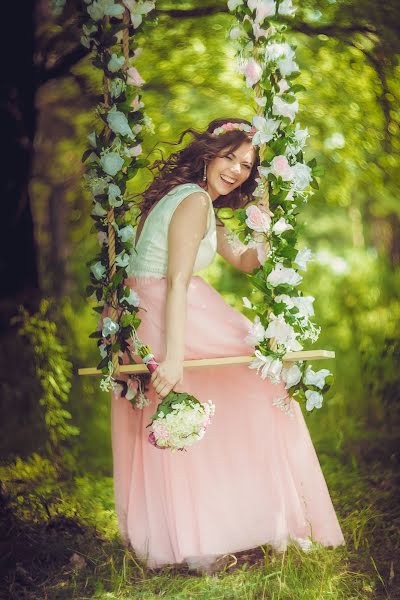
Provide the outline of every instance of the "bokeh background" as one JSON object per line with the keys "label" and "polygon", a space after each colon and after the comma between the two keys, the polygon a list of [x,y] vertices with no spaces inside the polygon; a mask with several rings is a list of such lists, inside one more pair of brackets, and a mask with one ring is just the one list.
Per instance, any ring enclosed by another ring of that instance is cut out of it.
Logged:
{"label": "bokeh background", "polygon": [[[118,542],[113,505],[108,393],[100,392],[97,379],[77,377],[78,367],[98,364],[97,346],[87,335],[96,328],[97,316],[84,294],[88,279],[87,261],[98,251],[90,217],[91,201],[82,184],[84,168],[80,160],[93,127],[100,81],[85,48],[80,45],[79,2],[71,0],[62,15],[55,17],[47,0],[28,0],[22,9],[9,4],[1,43],[4,60],[1,110],[3,155],[2,195],[0,359],[2,433],[0,437],[4,550],[0,565],[5,569],[4,592],[11,598],[125,598],[157,598],[163,585],[151,575],[141,578],[132,562],[127,576],[126,555]],[[289,554],[287,564],[268,580],[269,595],[262,596],[253,575],[276,573],[275,558],[248,558],[237,571],[222,578],[221,588],[190,587],[190,579],[167,573],[162,580],[167,598],[396,598],[398,587],[400,513],[397,505],[400,414],[400,223],[399,52],[400,6],[397,0],[302,0],[291,27],[290,40],[296,45],[302,85],[298,121],[310,131],[306,160],[315,156],[325,170],[319,189],[301,211],[301,241],[315,252],[301,289],[315,297],[316,320],[323,330],[316,347],[336,350],[336,360],[314,366],[328,366],[337,380],[322,409],[306,416],[346,536],[347,548],[330,554],[321,552],[314,561]],[[254,104],[235,66],[234,52],[226,35],[234,22],[223,1],[157,1],[158,24],[139,36],[142,52],[136,64],[145,82],[142,98],[155,127],[142,146],[150,161],[177,149],[165,142],[176,141],[181,131],[191,126],[202,130],[214,117],[253,117]],[[243,310],[240,297],[251,294],[247,278],[219,258],[202,274],[237,310]],[[145,170],[130,181],[131,192],[143,191],[152,176]]]}

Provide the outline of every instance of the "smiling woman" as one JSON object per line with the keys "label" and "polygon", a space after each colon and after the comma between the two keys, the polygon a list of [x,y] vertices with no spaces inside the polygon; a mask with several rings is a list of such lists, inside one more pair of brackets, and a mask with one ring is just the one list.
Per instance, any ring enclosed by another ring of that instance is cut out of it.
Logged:
{"label": "smiling woman", "polygon": [[[179,141],[189,132],[195,137],[184,149],[153,165],[158,170],[152,183],[142,195],[141,214],[135,250],[132,255],[125,284],[136,293],[139,305],[140,333],[152,349],[159,365],[152,375],[146,399],[134,380],[127,380],[126,393],[120,389],[113,391],[112,426],[116,508],[122,537],[149,566],[186,562],[193,567],[211,570],[220,556],[268,543],[281,551],[290,542],[306,548],[311,544],[309,536],[325,545],[339,545],[343,539],[323,476],[299,406],[295,401],[291,419],[274,405],[286,392],[284,383],[276,385],[259,377],[244,364],[183,370],[183,360],[250,355],[253,349],[248,335],[251,323],[245,316],[228,305],[220,295],[195,273],[210,264],[218,252],[238,268],[249,272],[260,265],[255,250],[241,243],[235,252],[227,241],[222,227],[217,226],[214,209],[218,207],[240,208],[252,201],[259,161],[257,148],[252,144],[253,130],[249,122],[239,119],[220,119],[210,123],[205,132],[186,130]],[[146,427],[156,406],[171,390],[188,393],[204,403],[211,401],[215,406],[215,415],[203,440],[185,452],[161,452],[155,439],[149,445]]]}

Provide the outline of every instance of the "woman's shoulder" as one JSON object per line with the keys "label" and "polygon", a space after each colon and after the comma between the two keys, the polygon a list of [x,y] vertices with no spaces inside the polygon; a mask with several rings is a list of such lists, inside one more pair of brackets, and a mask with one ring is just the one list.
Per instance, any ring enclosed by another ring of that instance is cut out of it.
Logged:
{"label": "woman's shoulder", "polygon": [[192,182],[189,182],[185,183],[179,184],[173,187],[166,195],[167,196],[178,194],[194,192],[199,191],[199,192],[203,192],[208,196],[209,196],[208,192],[202,188],[199,184]]}

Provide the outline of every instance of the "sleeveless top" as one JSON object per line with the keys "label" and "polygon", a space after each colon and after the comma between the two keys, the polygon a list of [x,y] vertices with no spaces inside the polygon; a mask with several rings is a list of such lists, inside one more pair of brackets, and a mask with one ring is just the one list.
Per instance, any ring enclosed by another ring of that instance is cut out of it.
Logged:
{"label": "sleeveless top", "polygon": [[193,274],[207,267],[214,259],[217,248],[216,223],[212,200],[208,193],[196,183],[187,183],[178,185],[160,199],[147,215],[138,240],[131,253],[130,260],[127,270],[128,277],[152,277],[161,278],[166,276],[168,263],[168,230],[174,211],[187,196],[194,192],[202,192],[206,194],[210,201],[206,232],[200,243],[193,270]]}

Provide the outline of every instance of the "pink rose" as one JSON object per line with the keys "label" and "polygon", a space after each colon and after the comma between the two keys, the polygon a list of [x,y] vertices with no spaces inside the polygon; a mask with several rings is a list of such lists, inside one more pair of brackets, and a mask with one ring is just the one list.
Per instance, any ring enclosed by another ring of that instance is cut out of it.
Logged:
{"label": "pink rose", "polygon": [[292,168],[290,166],[287,159],[284,155],[278,155],[272,160],[271,165],[270,171],[277,177],[281,177],[284,181],[288,181],[292,180],[293,176]]}
{"label": "pink rose", "polygon": [[140,100],[139,95],[138,95],[131,101],[130,106],[133,110],[134,111],[136,111],[143,107],[144,105]]}
{"label": "pink rose", "polygon": [[140,75],[136,68],[132,67],[130,68],[129,68],[127,72],[128,75],[127,82],[130,86],[131,85],[139,87],[143,85],[145,82]]}
{"label": "pink rose", "polygon": [[260,80],[262,73],[262,69],[260,65],[251,57],[247,62],[244,68],[243,72],[246,78],[246,84],[249,88],[253,86]]}
{"label": "pink rose", "polygon": [[260,210],[256,205],[252,205],[246,208],[246,214],[247,216],[246,223],[249,228],[257,232],[264,233],[268,232],[271,224],[271,218],[268,214]]}

